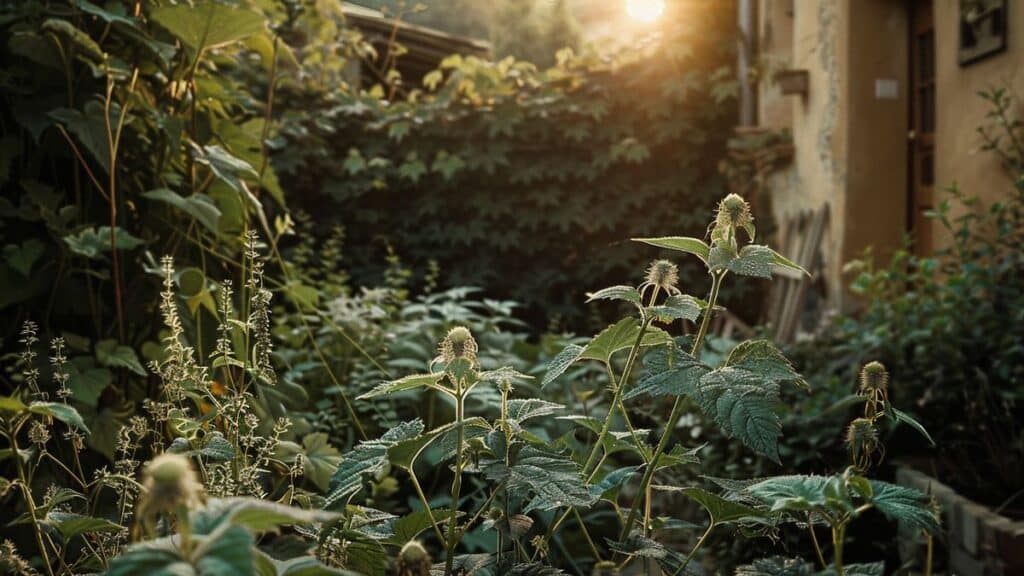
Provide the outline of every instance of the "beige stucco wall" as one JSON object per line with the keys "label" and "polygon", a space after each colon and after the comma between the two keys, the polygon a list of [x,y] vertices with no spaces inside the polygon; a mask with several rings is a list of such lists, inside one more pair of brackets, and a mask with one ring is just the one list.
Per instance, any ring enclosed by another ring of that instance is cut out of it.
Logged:
{"label": "beige stucco wall", "polygon": [[965,192],[978,195],[987,203],[1006,196],[1010,189],[1010,181],[992,154],[978,150],[980,141],[976,130],[989,108],[977,95],[977,91],[994,86],[1009,86],[1018,98],[1017,113],[1024,111],[1024,1],[1009,0],[1008,51],[962,68],[957,61],[958,30],[956,0],[935,0],[937,114],[936,137],[936,174],[937,196],[943,196],[939,188],[955,183]]}
{"label": "beige stucco wall", "polygon": [[[842,266],[871,245],[878,262],[883,262],[902,244],[907,225],[908,169],[908,3],[900,0],[760,0],[759,14],[762,67],[807,69],[810,85],[807,97],[783,96],[770,80],[770,70],[765,73],[759,89],[759,122],[766,127],[791,129],[796,150],[792,164],[773,175],[769,186],[775,218],[780,222],[801,211],[829,203],[832,217],[822,247],[827,295],[831,307],[848,308],[855,304],[846,292],[849,279],[842,276]],[[989,85],[1008,84],[1024,100],[1024,0],[1010,0],[1009,50],[962,69],[958,63],[958,0],[935,0],[937,108],[935,174],[936,190],[954,182],[989,201],[1009,193],[1009,183],[990,154],[978,151],[979,140],[975,129],[983,119],[987,108],[975,93]],[[896,97],[875,94],[877,80],[896,81]],[[786,30],[792,38],[778,38]]]}

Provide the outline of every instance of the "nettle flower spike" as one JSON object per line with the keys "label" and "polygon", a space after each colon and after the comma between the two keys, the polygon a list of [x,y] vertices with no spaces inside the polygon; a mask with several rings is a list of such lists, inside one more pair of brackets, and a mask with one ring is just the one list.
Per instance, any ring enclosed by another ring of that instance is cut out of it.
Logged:
{"label": "nettle flower spike", "polygon": [[439,357],[444,364],[449,364],[457,360],[466,360],[475,365],[477,360],[478,346],[470,331],[464,327],[456,327],[451,329],[442,341],[439,347]]}
{"label": "nettle flower spike", "polygon": [[677,265],[668,260],[662,259],[653,261],[647,269],[645,282],[640,285],[640,292],[642,293],[650,288],[672,295],[682,294],[677,286],[679,279],[679,273]]}

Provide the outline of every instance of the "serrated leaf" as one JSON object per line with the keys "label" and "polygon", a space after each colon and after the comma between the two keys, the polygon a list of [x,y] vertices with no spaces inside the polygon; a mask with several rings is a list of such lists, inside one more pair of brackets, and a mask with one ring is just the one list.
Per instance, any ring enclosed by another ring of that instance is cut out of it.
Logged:
{"label": "serrated leaf", "polygon": [[509,400],[508,405],[508,419],[520,425],[528,419],[556,414],[565,409],[563,405],[534,398],[518,399]]}
{"label": "serrated leaf", "polygon": [[[640,469],[640,466],[627,466],[614,469],[590,487],[590,491],[593,496],[599,498],[609,498],[609,492],[613,492],[617,493],[618,489],[625,483]],[[614,501],[614,497],[609,499]]]}
{"label": "serrated leaf", "polygon": [[617,285],[601,289],[592,293],[587,294],[588,298],[586,302],[589,303],[598,300],[623,300],[638,305],[641,303],[641,296],[638,290],[631,286],[621,285]]}
{"label": "serrated leaf", "polygon": [[[387,457],[391,464],[406,470],[411,470],[420,454],[435,441],[457,433],[458,425],[455,421],[449,423],[422,434],[395,442],[387,448]],[[473,417],[463,421],[462,425],[463,429],[480,429],[491,430],[485,419],[478,417]],[[479,435],[467,431],[464,435],[468,439]]]}
{"label": "serrated leaf", "polygon": [[930,500],[928,496],[916,490],[906,487],[896,485],[885,482],[871,480],[870,484],[872,489],[871,504],[888,518],[913,531],[923,530],[933,534],[940,534],[942,529],[930,505]]}
{"label": "serrated leaf", "polygon": [[740,343],[731,350],[723,366],[742,369],[760,376],[767,381],[783,382],[790,381],[806,385],[789,361],[774,344],[767,340],[753,340]]}
{"label": "serrated leaf", "polygon": [[736,274],[761,278],[771,278],[775,252],[764,245],[747,245],[742,248],[737,256],[731,259],[725,264],[724,268]]}
{"label": "serrated leaf", "polygon": [[420,510],[406,515],[394,521],[392,528],[393,534],[386,540],[390,544],[401,546],[415,539],[423,532],[431,528],[431,514],[438,524],[451,519],[452,511],[448,509],[434,509],[429,512],[425,510]]}
{"label": "serrated leaf", "polygon": [[519,447],[511,458],[511,465],[506,465],[502,460],[488,465],[485,470],[487,477],[494,481],[505,482],[507,489],[513,492],[521,492],[533,497],[523,510],[523,514],[535,510],[550,510],[566,506],[585,508],[593,504],[596,499],[591,493],[582,475],[578,465],[567,456],[529,445]]}
{"label": "serrated leaf", "polygon": [[749,494],[770,506],[772,511],[779,511],[802,512],[824,509],[827,505],[826,487],[830,481],[830,477],[811,475],[786,475],[769,478],[750,485],[744,489],[744,493]]}
{"label": "serrated leaf", "polygon": [[414,374],[395,380],[381,383],[370,391],[357,397],[357,400],[365,400],[398,392],[432,386],[436,384],[444,377],[444,373],[433,373],[431,374]]}
{"label": "serrated leaf", "polygon": [[615,552],[636,557],[654,559],[666,574],[679,574],[683,576],[689,576],[690,572],[679,572],[685,562],[685,555],[668,548],[652,539],[635,532],[629,535],[624,542],[608,540],[609,548]]}
{"label": "serrated leaf", "polygon": [[705,306],[700,300],[688,295],[674,295],[667,298],[661,305],[653,306],[647,308],[648,313],[658,318],[666,320],[674,320],[683,319],[691,321],[695,321],[701,314]]}
{"label": "serrated leaf", "polygon": [[709,255],[710,247],[701,239],[689,237],[660,237],[658,238],[634,238],[633,240],[651,245],[656,247],[680,251],[694,255],[701,259],[703,263],[707,264],[709,260]]}
{"label": "serrated leaf", "polygon": [[779,387],[777,383],[766,381],[756,373],[731,367],[724,367],[704,374],[691,394],[705,414],[713,419],[727,436],[736,438],[758,453],[778,462],[778,440],[782,432],[781,422],[775,411],[779,398]]}
{"label": "serrated leaf", "polygon": [[626,400],[645,395],[657,398],[668,395],[676,396],[692,393],[702,377],[710,371],[708,367],[683,350],[675,342],[665,346],[659,347],[647,353],[643,360],[646,371],[634,387],[626,391],[623,397]]}
{"label": "serrated leaf", "polygon": [[307,510],[270,501],[244,497],[233,497],[220,499],[211,499],[204,508],[192,514],[193,529],[197,534],[214,533],[224,525],[230,525],[243,528],[254,533],[273,531],[281,526],[329,522],[340,518],[340,514],[321,510]]}
{"label": "serrated leaf", "polygon": [[127,368],[134,373],[144,377],[147,374],[145,369],[142,365],[133,349],[128,346],[119,344],[116,340],[110,339],[106,339],[96,343],[95,350],[96,359],[102,366]]}
{"label": "serrated leaf", "polygon": [[388,465],[388,449],[400,442],[414,438],[422,434],[424,426],[421,420],[416,419],[411,421],[402,423],[388,430],[381,438],[362,442],[343,456],[340,464],[330,480],[329,493],[325,499],[323,508],[329,508],[349,499],[361,490],[364,475],[382,471]]}
{"label": "serrated leaf", "polygon": [[46,523],[55,527],[66,540],[84,534],[102,532],[118,532],[123,527],[107,519],[87,516],[66,512],[52,510],[46,516]]}
{"label": "serrated leaf", "polygon": [[714,524],[726,524],[759,521],[766,516],[765,512],[736,501],[728,500],[706,490],[696,487],[679,488],[662,486],[657,488],[663,490],[677,491],[682,493],[699,504],[706,510]]}
{"label": "serrated leaf", "polygon": [[203,446],[194,452],[208,459],[215,461],[229,461],[233,459],[235,455],[235,450],[231,443],[218,431],[213,431],[204,438]]}
{"label": "serrated leaf", "polygon": [[[640,324],[638,320],[631,318],[626,318],[610,326],[593,338],[581,353],[580,358],[596,360],[607,363],[615,353],[631,348],[635,343],[640,332]],[[653,327],[648,327],[645,332],[641,341],[641,347],[648,347],[666,343],[671,341],[671,337],[663,330]]]}
{"label": "serrated leaf", "polygon": [[[90,258],[97,258],[105,252],[109,252],[111,247],[110,226],[102,226],[97,228],[89,227],[81,230],[77,233],[64,236],[63,239],[72,252]],[[116,239],[113,245],[119,250],[129,250],[142,245],[143,241],[118,227],[116,231]]]}
{"label": "serrated leaf", "polygon": [[61,421],[89,435],[89,430],[79,412],[74,407],[61,403],[36,401],[31,403],[28,407],[29,412],[36,414],[49,416]]}
{"label": "serrated leaf", "polygon": [[548,365],[548,369],[541,383],[542,388],[548,385],[562,374],[574,363],[579,359],[584,351],[584,347],[574,344],[570,344],[556,355]]}
{"label": "serrated leaf", "polygon": [[[491,554],[481,553],[477,554],[466,554],[454,556],[452,574],[457,574],[460,576],[473,576],[486,570],[494,564],[495,560]],[[435,563],[431,568],[430,572],[431,576],[443,576],[447,573],[445,563]]]}

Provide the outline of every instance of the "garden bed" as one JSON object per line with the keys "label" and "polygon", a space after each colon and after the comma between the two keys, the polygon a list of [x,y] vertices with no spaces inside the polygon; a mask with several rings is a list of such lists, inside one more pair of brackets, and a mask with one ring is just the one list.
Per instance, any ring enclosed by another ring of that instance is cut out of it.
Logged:
{"label": "garden bed", "polygon": [[[942,510],[942,517],[947,530],[945,546],[948,572],[960,576],[1007,576],[1024,573],[1024,522],[1006,517],[961,495],[945,484],[919,471],[902,466],[896,473],[897,483],[935,496]],[[904,561],[924,556],[924,540],[910,534],[900,534],[900,553]],[[940,563],[941,552],[936,551],[936,564]]]}

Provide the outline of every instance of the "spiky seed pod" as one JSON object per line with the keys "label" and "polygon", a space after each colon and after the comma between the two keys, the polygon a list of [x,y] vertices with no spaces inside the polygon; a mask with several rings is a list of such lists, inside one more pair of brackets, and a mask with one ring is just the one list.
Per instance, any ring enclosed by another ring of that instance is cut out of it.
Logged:
{"label": "spiky seed pod", "polygon": [[464,327],[456,327],[451,329],[442,341],[439,347],[439,354],[442,361],[446,364],[450,363],[458,359],[464,359],[469,361],[470,363],[475,364],[477,359],[478,346],[470,331]]}
{"label": "spiky seed pod", "polygon": [[861,470],[867,470],[873,461],[873,456],[879,446],[879,436],[873,420],[866,418],[857,418],[851,422],[846,432],[846,443],[854,465]]}
{"label": "spiky seed pod", "polygon": [[400,550],[396,563],[397,570],[399,576],[429,576],[432,563],[429,553],[418,541],[413,540],[406,543]]}
{"label": "spiky seed pod", "polygon": [[889,375],[884,365],[877,361],[873,361],[864,366],[860,374],[860,388],[862,392],[869,393],[886,393],[889,381]]}
{"label": "spiky seed pod", "polygon": [[204,499],[203,486],[199,481],[189,459],[185,456],[179,454],[163,453],[154,458],[145,468],[143,485],[147,491],[139,503],[139,516],[146,518],[154,518],[158,513],[175,511],[180,507],[192,508],[201,504]]}
{"label": "spiky seed pod", "polygon": [[749,204],[740,196],[736,194],[729,194],[719,204],[711,232],[712,243],[722,243],[731,244],[733,249],[739,249],[736,245],[736,230],[741,228],[745,230],[750,240],[754,239],[755,231],[752,214]]}
{"label": "spiky seed pod", "polygon": [[671,261],[662,259],[654,261],[650,264],[647,270],[645,286],[652,286],[668,293],[673,293],[678,291],[677,286],[679,279],[678,267]]}

